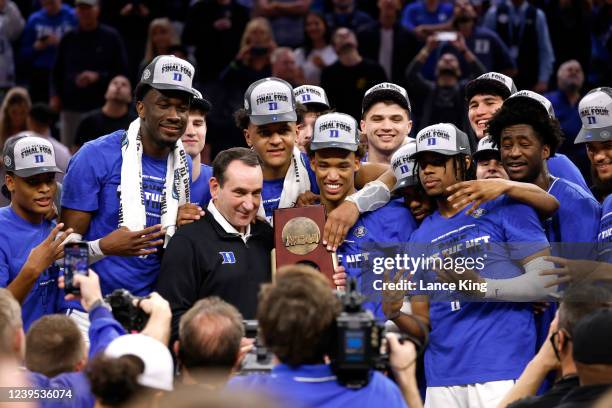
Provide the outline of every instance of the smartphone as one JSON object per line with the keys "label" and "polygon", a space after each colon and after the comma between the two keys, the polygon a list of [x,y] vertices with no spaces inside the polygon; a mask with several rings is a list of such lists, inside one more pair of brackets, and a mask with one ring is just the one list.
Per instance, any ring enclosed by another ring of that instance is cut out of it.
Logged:
{"label": "smartphone", "polygon": [[452,42],[457,40],[458,36],[457,32],[451,31],[441,31],[436,33],[436,40],[440,42]]}
{"label": "smartphone", "polygon": [[89,255],[88,242],[71,242],[64,245],[64,282],[65,286],[64,290],[66,294],[80,295],[80,290],[73,285],[73,279],[75,274],[88,275]]}

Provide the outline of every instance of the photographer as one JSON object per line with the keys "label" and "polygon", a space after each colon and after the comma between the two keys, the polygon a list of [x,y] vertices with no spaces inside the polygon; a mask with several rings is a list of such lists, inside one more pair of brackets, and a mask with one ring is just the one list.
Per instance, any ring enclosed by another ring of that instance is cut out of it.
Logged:
{"label": "photographer", "polygon": [[311,268],[303,265],[293,265],[279,270],[275,283],[265,285],[261,290],[257,315],[263,341],[281,363],[273,368],[271,375],[251,375],[232,379],[229,384],[230,388],[245,388],[265,391],[290,405],[302,404],[307,406],[332,407],[357,405],[366,406],[405,407],[407,401],[412,408],[421,406],[414,375],[415,348],[411,343],[400,344],[396,338],[389,337],[391,367],[404,396],[405,402],[399,389],[379,372],[372,372],[367,386],[356,390],[347,388],[339,384],[330,364],[326,364],[327,358],[332,353],[334,328],[341,309],[340,302],[331,291],[323,275]]}

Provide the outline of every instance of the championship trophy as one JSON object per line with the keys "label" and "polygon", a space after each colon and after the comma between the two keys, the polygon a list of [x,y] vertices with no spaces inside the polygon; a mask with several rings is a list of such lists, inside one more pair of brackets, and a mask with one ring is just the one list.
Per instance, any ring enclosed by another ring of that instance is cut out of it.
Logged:
{"label": "championship trophy", "polygon": [[315,205],[306,207],[278,209],[274,211],[274,233],[275,249],[272,261],[273,277],[276,269],[286,265],[301,263],[314,267],[324,274],[330,282],[330,286],[335,287],[332,277],[334,273],[335,261],[335,254],[326,250],[322,243],[322,234],[325,223],[325,210],[323,205]]}

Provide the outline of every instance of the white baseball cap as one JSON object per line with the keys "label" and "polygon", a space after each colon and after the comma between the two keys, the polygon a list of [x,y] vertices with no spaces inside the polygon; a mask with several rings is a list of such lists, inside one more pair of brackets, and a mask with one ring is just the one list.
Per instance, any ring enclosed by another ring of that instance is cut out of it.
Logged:
{"label": "white baseball cap", "polygon": [[515,84],[511,78],[503,74],[495,72],[489,72],[484,74],[483,74],[471,81],[467,84],[465,92],[467,101],[471,100],[473,96],[480,94],[493,94],[498,95],[504,100],[517,91]]}
{"label": "white baseball cap", "polygon": [[244,98],[244,109],[246,110],[251,122],[256,125],[262,125],[281,122],[293,122],[297,121],[297,114],[295,108],[295,103],[292,86],[287,82],[281,79],[273,77],[269,77],[255,82],[251,84],[245,93]]}
{"label": "white baseball cap", "polygon": [[144,372],[137,377],[138,384],[148,387],[161,390],[169,391],[173,391],[173,384],[174,366],[171,354],[165,345],[149,336],[141,334],[128,334],[119,337],[112,341],[104,351],[105,356],[113,358],[118,358],[123,356],[132,355],[139,358],[144,363]]}
{"label": "white baseball cap", "polygon": [[482,157],[486,153],[496,153],[499,157],[499,149],[494,146],[493,140],[490,136],[486,136],[481,139],[478,143],[477,150],[473,155],[473,160],[478,161],[480,157]]}
{"label": "white baseball cap", "polygon": [[470,155],[471,153],[469,140],[467,134],[459,129],[454,125],[450,123],[441,123],[429,126],[421,130],[416,137],[417,151],[410,157],[414,158],[422,152],[433,152],[451,156],[459,154],[463,154]]}
{"label": "white baseball cap", "polygon": [[161,55],[154,58],[143,71],[140,82],[147,84],[156,89],[161,90],[169,90],[182,91],[190,94],[196,96],[196,92],[192,87],[192,83],[195,70],[192,64],[187,61],[171,55]]}
{"label": "white baseball cap", "polygon": [[511,104],[517,101],[521,101],[530,100],[538,102],[546,111],[549,117],[555,119],[555,114],[554,109],[551,102],[543,96],[535,92],[528,90],[521,90],[511,95],[504,103],[508,103]]}
{"label": "white baseball cap", "polygon": [[596,141],[605,141],[612,140],[612,88],[608,87],[600,87],[592,90],[580,101],[578,109],[582,120],[582,127],[575,140],[574,144]]}
{"label": "white baseball cap", "polygon": [[394,172],[397,181],[391,192],[394,192],[405,187],[413,186],[419,184],[418,176],[414,174],[415,160],[411,158],[416,152],[417,147],[415,141],[410,141],[399,148],[391,157],[391,166]]}
{"label": "white baseball cap", "polygon": [[322,110],[326,110],[330,109],[328,98],[324,89],[320,87],[311,85],[304,85],[294,89],[293,92],[296,103],[300,103],[307,106],[314,106]]}
{"label": "white baseball cap", "polygon": [[43,173],[62,173],[56,164],[54,149],[50,142],[32,132],[25,131],[18,134],[8,139],[4,146],[3,159],[6,170],[11,172],[20,177],[28,177]]}
{"label": "white baseball cap", "polygon": [[315,121],[312,140],[310,144],[310,149],[314,151],[327,148],[339,148],[355,152],[359,146],[359,134],[356,120],[352,116],[342,113],[330,113],[319,116]]}
{"label": "white baseball cap", "polygon": [[362,101],[362,114],[366,111],[373,105],[378,102],[388,100],[393,101],[411,113],[411,104],[406,89],[393,83],[387,82],[383,82],[372,87],[367,90]]}

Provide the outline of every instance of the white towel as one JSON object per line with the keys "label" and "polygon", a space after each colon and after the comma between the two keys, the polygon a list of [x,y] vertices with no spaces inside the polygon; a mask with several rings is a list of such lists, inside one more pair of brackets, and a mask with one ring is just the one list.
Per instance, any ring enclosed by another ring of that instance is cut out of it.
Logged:
{"label": "white towel", "polygon": [[[282,193],[281,194],[278,208],[290,208],[295,206],[298,196],[306,191],[311,191],[311,185],[306,166],[307,164],[303,162],[301,154],[298,148],[294,145],[291,164],[285,176]],[[262,200],[258,212],[259,217],[266,218]],[[269,220],[272,225],[272,217]]]}
{"label": "white towel", "polygon": [[[119,226],[124,226],[133,231],[142,230],[146,225],[146,216],[142,178],[142,157],[143,149],[140,131],[140,119],[136,118],[130,125],[123,137],[121,145],[122,155]],[[179,206],[190,201],[190,177],[186,155],[180,138],[168,156],[164,189],[162,193],[161,212],[161,224],[166,232],[164,248],[176,230],[176,220]]]}

